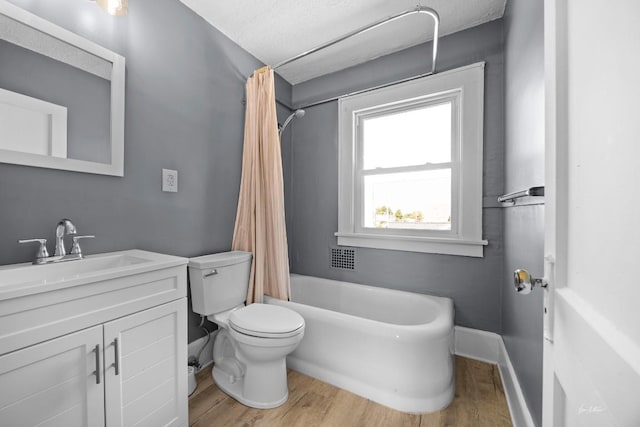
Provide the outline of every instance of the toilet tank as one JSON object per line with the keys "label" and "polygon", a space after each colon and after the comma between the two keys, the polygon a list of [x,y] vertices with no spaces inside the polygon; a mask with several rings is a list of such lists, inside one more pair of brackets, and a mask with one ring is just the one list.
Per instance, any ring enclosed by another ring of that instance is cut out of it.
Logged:
{"label": "toilet tank", "polygon": [[190,259],[188,264],[192,306],[193,311],[203,316],[207,316],[226,311],[244,303],[247,296],[252,256],[250,252],[233,251],[202,256]]}

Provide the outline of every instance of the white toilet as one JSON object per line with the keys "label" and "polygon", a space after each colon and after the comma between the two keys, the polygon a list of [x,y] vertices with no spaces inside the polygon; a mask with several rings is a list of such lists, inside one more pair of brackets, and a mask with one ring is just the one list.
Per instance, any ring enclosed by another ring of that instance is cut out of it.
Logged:
{"label": "white toilet", "polygon": [[288,395],[286,366],[285,357],[298,346],[303,337],[305,325],[303,318],[295,311],[275,305],[259,304],[245,305],[249,281],[252,253],[236,251],[191,258],[189,262],[189,272],[193,311],[206,317],[220,327],[214,342],[213,353],[214,366],[212,373],[214,381],[219,388],[242,404],[256,408],[274,408],[286,402]]}

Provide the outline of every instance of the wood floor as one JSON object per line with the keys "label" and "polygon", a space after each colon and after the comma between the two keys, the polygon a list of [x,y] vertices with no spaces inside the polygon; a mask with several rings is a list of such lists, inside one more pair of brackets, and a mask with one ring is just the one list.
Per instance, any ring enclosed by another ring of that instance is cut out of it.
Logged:
{"label": "wood floor", "polygon": [[456,356],[456,392],[454,401],[446,409],[430,414],[409,414],[396,411],[294,371],[288,372],[289,401],[276,409],[262,410],[245,407],[223,393],[212,382],[210,368],[206,368],[198,373],[198,387],[189,400],[189,411],[190,425],[204,427],[230,426],[309,427],[313,426],[342,427],[360,426],[364,427],[379,426],[383,427],[400,426],[430,427],[435,426],[468,426],[472,427],[489,426],[493,427],[512,426],[497,366]]}

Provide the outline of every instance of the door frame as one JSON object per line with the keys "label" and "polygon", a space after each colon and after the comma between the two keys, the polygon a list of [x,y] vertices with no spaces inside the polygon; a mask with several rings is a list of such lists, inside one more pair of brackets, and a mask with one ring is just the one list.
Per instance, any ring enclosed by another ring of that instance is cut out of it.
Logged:
{"label": "door frame", "polygon": [[567,61],[562,48],[567,46],[567,28],[559,23],[566,22],[566,2],[552,0],[544,0],[544,53],[545,85],[545,200],[544,273],[549,285],[544,289],[543,340],[543,403],[542,426],[551,426],[560,424],[554,422],[554,409],[558,404],[553,361],[553,319],[555,296],[555,289],[565,284],[566,273],[563,269],[566,264],[566,249],[567,237],[566,233],[568,216],[566,201],[568,181],[567,171],[568,157],[567,145],[558,142],[567,140],[568,133],[567,120],[568,116],[566,95],[567,85]]}

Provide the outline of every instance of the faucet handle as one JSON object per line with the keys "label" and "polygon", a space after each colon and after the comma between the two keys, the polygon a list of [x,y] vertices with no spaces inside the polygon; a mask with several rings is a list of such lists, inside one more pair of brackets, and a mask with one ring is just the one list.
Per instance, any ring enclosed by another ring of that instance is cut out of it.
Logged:
{"label": "faucet handle", "polygon": [[46,246],[48,240],[44,239],[21,239],[23,240],[18,240],[18,243],[23,244],[23,243],[27,243],[38,242],[40,245],[38,250],[36,254],[36,259],[34,263],[39,259],[50,257]]}
{"label": "faucet handle", "polygon": [[82,255],[82,251],[79,242],[80,239],[93,238],[95,238],[95,235],[83,235],[81,236],[73,236],[73,241],[72,248],[70,253],[73,254]]}

